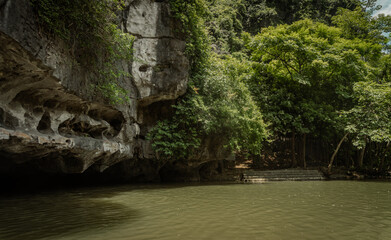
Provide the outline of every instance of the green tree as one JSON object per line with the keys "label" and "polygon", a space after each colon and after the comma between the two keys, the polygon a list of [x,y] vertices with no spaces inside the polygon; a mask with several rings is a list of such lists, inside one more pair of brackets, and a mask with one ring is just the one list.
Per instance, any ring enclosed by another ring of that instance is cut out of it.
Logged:
{"label": "green tree", "polygon": [[245,12],[245,8],[244,4],[242,0],[209,0],[208,3],[209,15],[207,21],[207,25],[213,48],[215,52],[224,53],[238,51],[241,46],[240,39],[240,34],[243,30],[243,12]]}
{"label": "green tree", "polygon": [[224,145],[227,149],[237,153],[241,152],[246,153],[259,154],[261,149],[262,143],[266,139],[267,135],[261,113],[252,98],[250,92],[242,79],[247,77],[251,69],[250,65],[234,58],[221,59],[216,56],[212,56],[210,65],[207,69],[206,75],[200,85],[190,85],[191,90],[180,103],[175,106],[176,110],[173,119],[160,122],[150,133],[149,137],[155,150],[161,159],[170,160],[184,160],[190,157],[200,146],[204,138],[210,136],[219,136],[220,144]]}
{"label": "green tree", "polygon": [[247,62],[230,57],[222,58],[211,52],[207,32],[205,31],[206,3],[198,0],[188,1],[175,0],[170,3],[176,17],[183,23],[184,31],[187,36],[187,54],[191,61],[191,74],[186,95],[182,97],[174,107],[175,111],[173,118],[160,121],[148,134],[158,158],[164,162],[171,161],[184,161],[190,158],[202,145],[202,140],[210,136],[219,136],[220,144],[233,152],[248,152],[256,154],[260,152],[262,143],[267,135],[260,111],[252,99],[251,94],[244,82],[244,78],[248,77],[252,71],[251,66]]}
{"label": "green tree", "polygon": [[378,82],[391,82],[391,55],[389,54],[382,56],[379,62],[379,68],[378,77],[377,75]]}
{"label": "green tree", "polygon": [[220,54],[226,54],[234,52],[242,51],[243,43],[240,37],[243,32],[248,32],[253,35],[259,33],[261,29],[270,26],[274,26],[281,23],[286,23],[290,24],[295,21],[307,18],[326,23],[331,23],[331,19],[340,7],[354,9],[359,3],[355,0],[346,0],[342,1],[328,0],[302,0],[298,1],[286,0],[273,1],[267,0],[206,0],[207,5],[209,10],[207,16],[206,25],[210,34],[213,49]]}
{"label": "green tree", "polygon": [[[353,93],[355,105],[352,109],[341,112],[340,117],[344,124],[344,130],[345,134],[338,146],[346,139],[348,135],[351,136],[352,142],[355,147],[360,150],[357,163],[360,168],[362,169],[365,150],[368,142],[375,143],[379,149],[383,147],[384,149],[382,156],[378,151],[377,156],[379,165],[379,169],[383,169],[384,165],[385,156],[389,150],[391,139],[391,83],[386,83],[380,84],[372,82],[359,82],[354,85]],[[330,161],[328,168],[328,172],[330,173],[334,159],[340,147],[337,147]]]}
{"label": "green tree", "polygon": [[[373,82],[360,82],[355,84],[354,89],[355,106],[351,109],[343,112],[342,117],[346,119],[345,131],[353,136],[353,145],[362,150],[358,162],[359,167],[363,166],[363,157],[366,145],[369,141],[380,144],[384,143],[387,147],[391,141],[391,83],[378,84]],[[383,167],[384,162],[379,164]]]}
{"label": "green tree", "polygon": [[271,5],[270,1],[262,0],[248,0],[244,2],[245,6],[245,12],[243,12],[243,22],[244,30],[252,34],[258,33],[263,27],[267,27],[278,23],[278,16],[277,11],[275,6]]}
{"label": "green tree", "polygon": [[338,8],[354,9],[359,3],[355,0],[341,0],[337,1],[333,0],[280,0],[276,1],[268,0],[246,0],[244,2],[246,11],[243,15],[243,22],[244,30],[253,34],[257,34],[262,28],[279,24],[290,24],[296,21],[305,19],[306,18],[329,24],[331,21],[332,16],[334,16]]}
{"label": "green tree", "polygon": [[370,41],[375,44],[382,44],[385,49],[387,49],[389,40],[387,36],[391,31],[391,16],[387,16],[383,14],[373,17],[373,12],[381,8],[381,6],[375,7],[375,1],[368,1],[371,3],[363,4],[363,6],[359,6],[352,10],[342,8],[338,9],[337,15],[332,18],[333,24],[342,29],[345,35],[345,38],[352,39],[358,38],[361,39],[365,39],[366,41]]}
{"label": "green tree", "polygon": [[[372,73],[371,68],[365,60],[365,53],[375,56],[380,56],[381,46],[359,39],[345,39],[343,30],[306,19],[289,25],[281,25],[265,29],[253,39],[249,46],[252,51],[252,60],[256,62],[255,67],[255,74],[251,82],[251,88],[256,96],[266,121],[270,122],[275,133],[285,135],[289,133],[292,137],[292,141],[295,141],[295,135],[300,135],[303,139],[301,147],[305,149],[305,139],[308,134],[313,136],[326,135],[333,131],[338,124],[337,119],[337,111],[350,108],[352,104],[351,98],[353,85],[355,82],[367,80]],[[301,163],[305,166],[305,154]],[[295,165],[297,161],[293,158],[291,163]],[[296,144],[292,142],[292,147]],[[294,147],[292,149],[294,157]]]}

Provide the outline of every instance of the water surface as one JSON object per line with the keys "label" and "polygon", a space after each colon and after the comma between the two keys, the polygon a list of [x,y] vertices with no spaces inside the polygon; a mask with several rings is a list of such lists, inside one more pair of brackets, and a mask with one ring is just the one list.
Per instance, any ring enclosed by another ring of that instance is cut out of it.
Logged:
{"label": "water surface", "polygon": [[323,182],[275,182],[264,184],[188,185],[127,186],[66,190],[57,192],[3,197],[0,198],[0,239],[92,239],[96,240],[119,239],[217,239],[266,239],[270,240],[281,239],[391,239],[391,182],[321,181]]}

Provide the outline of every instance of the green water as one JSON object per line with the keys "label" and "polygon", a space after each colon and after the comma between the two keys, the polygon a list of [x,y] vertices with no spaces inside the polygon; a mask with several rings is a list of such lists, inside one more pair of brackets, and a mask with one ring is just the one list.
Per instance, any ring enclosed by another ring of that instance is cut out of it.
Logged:
{"label": "green water", "polygon": [[71,190],[33,195],[0,197],[0,239],[91,239],[95,240],[120,239],[163,239],[264,239],[268,240],[281,239],[391,239],[391,182],[372,182],[332,181],[330,182],[276,182],[254,185],[235,184],[221,185],[174,185],[109,187]]}

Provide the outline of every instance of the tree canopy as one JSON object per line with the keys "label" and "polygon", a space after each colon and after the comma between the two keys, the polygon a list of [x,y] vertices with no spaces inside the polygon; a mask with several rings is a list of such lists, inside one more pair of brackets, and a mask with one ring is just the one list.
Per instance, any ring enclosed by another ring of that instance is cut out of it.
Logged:
{"label": "tree canopy", "polygon": [[[383,14],[373,15],[380,7],[372,0],[367,1],[347,0],[342,1],[326,0],[319,1],[309,0],[294,1],[288,0],[271,1],[265,0],[200,0],[186,1],[177,0],[170,2],[177,18],[181,20],[188,38],[188,56],[193,64],[188,93],[175,105],[176,112],[173,118],[160,121],[149,134],[156,152],[165,153],[168,157],[185,159],[201,146],[203,139],[211,135],[220,136],[222,144],[235,153],[244,152],[259,154],[267,139],[271,140],[283,137],[294,141],[290,150],[293,160],[299,147],[305,167],[306,149],[306,137],[320,139],[325,145],[340,148],[344,140],[348,139],[350,145],[359,148],[368,141],[377,144],[389,143],[390,118],[389,100],[391,69],[389,34],[391,30],[391,17]],[[378,145],[377,149],[388,151],[386,146]],[[295,143],[295,136],[300,136],[301,140]],[[352,155],[351,150],[345,150],[348,154]],[[336,150],[332,158],[336,157]]]}
{"label": "tree canopy", "polygon": [[274,131],[284,134],[289,132],[318,134],[333,127],[337,110],[351,106],[352,87],[355,82],[365,81],[373,74],[369,65],[364,59],[369,57],[373,58],[380,55],[382,46],[366,42],[360,39],[344,39],[344,32],[340,29],[307,19],[288,25],[281,25],[265,29],[253,39],[249,46],[252,51],[252,60],[256,62],[256,74],[253,78],[252,85],[258,96],[259,103],[266,119],[272,123]]}

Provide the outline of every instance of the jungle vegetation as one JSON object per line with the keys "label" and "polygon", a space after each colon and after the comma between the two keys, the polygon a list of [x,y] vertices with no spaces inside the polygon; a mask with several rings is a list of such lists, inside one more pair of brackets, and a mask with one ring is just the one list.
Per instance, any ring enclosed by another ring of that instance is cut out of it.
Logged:
{"label": "jungle vegetation", "polygon": [[[173,117],[160,120],[148,135],[159,161],[188,161],[204,148],[206,139],[216,135],[222,147],[243,158],[287,160],[290,167],[328,166],[328,172],[335,165],[358,169],[381,171],[389,170],[391,166],[391,47],[390,43],[391,17],[383,14],[374,15],[381,8],[374,0],[169,0],[173,17],[183,24],[181,30],[186,37],[186,54],[190,62],[190,76],[187,93],[175,102]],[[118,68],[118,62],[132,59],[132,36],[123,34],[117,25],[117,13],[121,11],[125,3],[121,0],[76,1],[64,0],[30,0],[42,24],[47,31],[67,42],[71,52],[82,53],[75,56],[78,64],[100,70],[95,73],[100,83],[95,87],[114,104],[126,101],[127,92],[118,85],[118,80],[129,76]],[[96,58],[104,61],[94,62]]]}
{"label": "jungle vegetation", "polygon": [[[162,159],[186,160],[202,147],[203,140],[212,135],[218,135],[223,145],[239,156],[256,159],[262,156],[264,160],[270,155],[289,159],[290,167],[324,165],[331,171],[333,164],[350,168],[383,171],[391,167],[391,67],[390,46],[391,16],[373,14],[382,7],[377,5],[375,0],[346,0],[342,1],[326,0],[319,1],[311,0],[292,1],[288,0],[271,1],[267,0],[193,0],[189,1],[171,0],[171,5],[176,17],[182,22],[188,38],[188,56],[193,64],[188,93],[174,105],[176,110],[173,118],[160,121],[150,134],[154,149]],[[325,146],[321,152],[315,145]]]}

